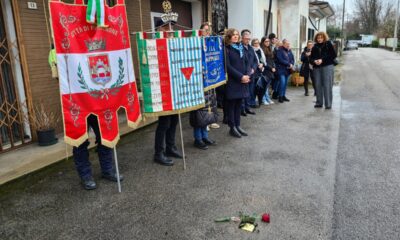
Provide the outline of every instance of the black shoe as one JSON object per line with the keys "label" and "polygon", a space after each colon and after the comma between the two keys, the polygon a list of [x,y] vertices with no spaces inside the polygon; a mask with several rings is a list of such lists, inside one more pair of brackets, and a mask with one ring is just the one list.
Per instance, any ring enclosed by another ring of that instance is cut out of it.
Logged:
{"label": "black shoe", "polygon": [[243,130],[240,126],[237,126],[236,128],[239,133],[243,136],[248,136],[247,132]]}
{"label": "black shoe", "polygon": [[81,179],[82,187],[83,185],[84,189],[88,190],[92,190],[96,189],[97,186],[93,178],[91,177],[85,179]]}
{"label": "black shoe", "polygon": [[228,124],[228,120],[224,118],[222,122],[224,124]]}
{"label": "black shoe", "polygon": [[257,114],[253,111],[249,109],[247,109],[244,111],[248,114],[254,115]]}
{"label": "black shoe", "polygon": [[274,100],[278,99],[278,93],[274,92],[273,91],[272,98],[272,99],[276,99]]}
{"label": "black shoe", "polygon": [[229,130],[231,131],[229,132],[231,136],[239,138],[243,137],[242,136],[235,127],[233,127]]}
{"label": "black shoe", "polygon": [[162,153],[158,153],[160,154],[155,154],[154,157],[154,161],[159,164],[166,166],[170,166],[174,165],[174,162],[170,159],[169,159]]}
{"label": "black shoe", "polygon": [[308,92],[307,92],[303,95],[308,96],[309,96]]}
{"label": "black shoe", "polygon": [[216,145],[216,141],[213,140],[208,138],[204,138],[202,139],[205,144],[208,145]]}
{"label": "black shoe", "polygon": [[291,102],[290,101],[290,100],[285,96],[282,97],[283,101]]}
{"label": "black shoe", "polygon": [[[117,182],[118,180],[118,178],[116,172],[112,172],[110,173],[102,173],[102,178],[106,179],[110,181]],[[120,174],[119,176],[119,180],[122,181],[123,181],[124,178],[123,175]]]}
{"label": "black shoe", "polygon": [[247,116],[246,111],[242,110],[241,112],[241,116],[247,117],[245,116]]}
{"label": "black shoe", "polygon": [[282,97],[279,97],[278,100],[279,103],[283,103],[284,101]]}
{"label": "black shoe", "polygon": [[322,108],[322,105],[316,104],[315,103],[314,108]]}
{"label": "black shoe", "polygon": [[327,110],[331,109],[331,106],[327,106],[327,107],[324,108],[327,109],[329,109]]}
{"label": "black shoe", "polygon": [[208,148],[208,146],[201,140],[195,140],[194,142],[194,146],[197,148],[204,150],[207,150]]}
{"label": "black shoe", "polygon": [[174,147],[169,149],[167,148],[166,152],[166,156],[178,158],[182,159],[183,158],[181,154],[177,149],[178,148]]}

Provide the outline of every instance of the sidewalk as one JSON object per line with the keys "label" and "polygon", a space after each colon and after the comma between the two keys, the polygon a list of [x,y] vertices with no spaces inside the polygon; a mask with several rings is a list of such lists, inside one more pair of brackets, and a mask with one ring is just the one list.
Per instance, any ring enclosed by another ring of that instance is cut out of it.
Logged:
{"label": "sidewalk", "polygon": [[[13,180],[30,173],[72,156],[72,147],[64,143],[63,136],[58,136],[59,142],[54,145],[43,147],[39,146],[35,143],[33,143],[15,150],[0,155],[0,185]],[[120,126],[120,135],[128,134],[136,129],[129,128],[126,123],[124,117],[120,117],[121,121]],[[157,118],[147,118],[146,122],[141,122],[138,128],[146,126],[155,122]],[[95,146],[94,141],[94,136],[91,131],[90,139],[93,139],[89,147],[92,148]]]}
{"label": "sidewalk", "polygon": [[[17,186],[10,184],[5,191],[0,188],[0,239],[133,239],[169,239],[173,240],[224,239],[238,240],[247,239],[331,239],[336,158],[341,107],[339,87],[334,87],[334,100],[332,110],[314,109],[313,96],[304,97],[302,87],[288,89],[288,96],[292,102],[261,107],[255,116],[242,117],[242,126],[250,135],[239,139],[228,136],[228,126],[210,130],[210,137],[219,143],[205,151],[193,147],[192,129],[189,125],[187,116],[183,118],[183,129],[187,158],[187,169],[183,170],[183,161],[176,158],[174,167],[160,166],[152,161],[155,124],[123,137],[117,148],[121,173],[126,177],[122,184],[122,193],[118,194],[116,184],[101,179],[99,165],[95,153],[90,156],[98,189],[91,191],[82,190],[72,160],[55,165],[33,181],[27,181]],[[271,224],[259,223],[259,233],[249,233],[239,230],[237,224],[231,223],[216,224],[213,220],[218,217],[236,215],[240,211],[250,214],[267,212],[271,214]],[[177,142],[179,143],[179,131],[177,131]]]}

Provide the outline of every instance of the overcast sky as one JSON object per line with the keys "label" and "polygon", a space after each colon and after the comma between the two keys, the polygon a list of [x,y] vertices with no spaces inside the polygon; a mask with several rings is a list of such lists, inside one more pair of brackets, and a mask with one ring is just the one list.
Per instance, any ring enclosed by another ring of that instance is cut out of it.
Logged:
{"label": "overcast sky", "polygon": [[[346,12],[351,13],[353,11],[354,7],[354,0],[346,0]],[[333,5],[337,5],[342,6],[343,4],[343,0],[324,0],[326,1]]]}

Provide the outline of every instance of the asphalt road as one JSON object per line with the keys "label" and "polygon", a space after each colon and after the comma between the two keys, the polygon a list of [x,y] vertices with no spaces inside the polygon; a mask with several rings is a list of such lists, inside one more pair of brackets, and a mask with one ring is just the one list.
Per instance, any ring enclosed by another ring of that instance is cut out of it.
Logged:
{"label": "asphalt road", "polygon": [[350,51],[346,53],[345,60],[346,64],[343,68],[343,76],[344,80],[341,87],[342,104],[336,174],[335,193],[333,239],[389,239],[396,240],[400,239],[400,97],[400,55],[380,49],[360,49],[356,51]]}
{"label": "asphalt road", "polygon": [[[178,239],[263,239],[298,239],[311,240],[318,239],[399,239],[399,203],[400,199],[399,154],[399,82],[395,74],[399,67],[399,56],[382,50],[362,49],[346,53],[342,86],[334,88],[333,108],[329,110],[313,108],[314,97],[304,97],[302,88],[290,88],[288,94],[291,102],[257,109],[257,115],[242,118],[242,126],[251,136],[241,139],[235,139],[229,136],[227,126],[210,132],[210,137],[218,141],[218,145],[205,151],[192,148],[192,133],[187,116],[183,118],[188,170],[183,170],[182,161],[177,160],[174,167],[164,167],[153,163],[152,158],[155,125],[151,126],[124,137],[118,145],[120,168],[125,177],[122,187],[123,192],[118,195],[116,185],[99,178],[99,166],[95,153],[91,154],[98,189],[94,191],[85,191],[81,189],[71,160],[65,161],[13,183],[0,187],[0,239]],[[268,212],[271,216],[271,224],[259,223],[257,233],[248,233],[238,229],[238,223],[213,223],[214,218],[237,215],[239,211],[250,214]]]}

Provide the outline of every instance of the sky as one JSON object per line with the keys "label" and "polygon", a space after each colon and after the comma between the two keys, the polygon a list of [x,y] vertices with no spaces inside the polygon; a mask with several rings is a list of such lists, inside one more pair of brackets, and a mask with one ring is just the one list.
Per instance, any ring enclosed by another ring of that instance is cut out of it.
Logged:
{"label": "sky", "polygon": [[[346,12],[351,13],[353,12],[354,8],[354,0],[346,0]],[[343,4],[343,0],[324,0],[330,3],[332,5],[337,5],[342,6]]]}

